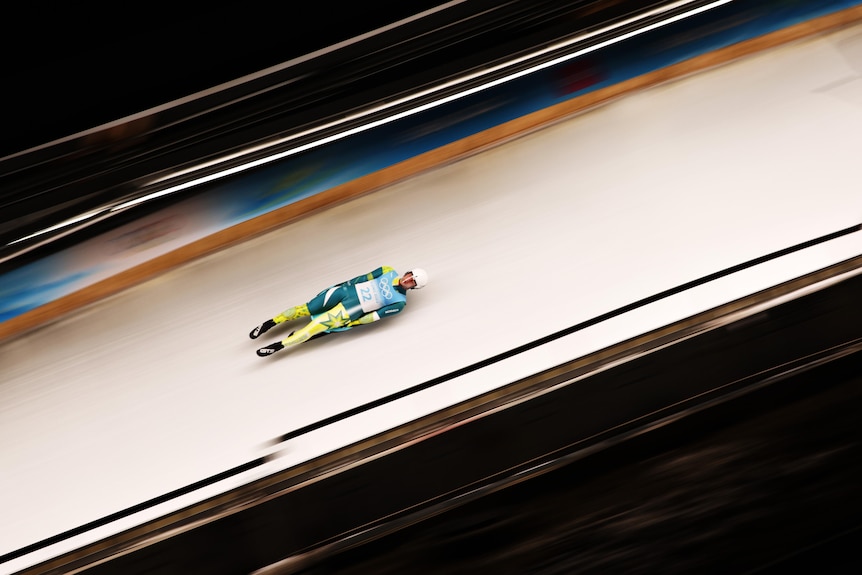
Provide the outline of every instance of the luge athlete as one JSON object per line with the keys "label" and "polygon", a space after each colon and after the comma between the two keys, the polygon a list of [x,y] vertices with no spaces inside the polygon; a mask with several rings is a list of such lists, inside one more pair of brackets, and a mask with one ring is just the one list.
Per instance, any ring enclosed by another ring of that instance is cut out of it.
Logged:
{"label": "luge athlete", "polygon": [[414,268],[401,276],[391,267],[383,266],[371,272],[325,289],[305,304],[292,307],[265,321],[250,332],[250,338],[254,339],[281,323],[304,317],[310,316],[310,322],[303,327],[294,331],[283,340],[257,350],[257,354],[263,358],[287,347],[298,345],[315,337],[338,331],[344,331],[360,325],[365,325],[398,314],[406,306],[408,290],[424,288],[428,281],[428,274],[424,269]]}

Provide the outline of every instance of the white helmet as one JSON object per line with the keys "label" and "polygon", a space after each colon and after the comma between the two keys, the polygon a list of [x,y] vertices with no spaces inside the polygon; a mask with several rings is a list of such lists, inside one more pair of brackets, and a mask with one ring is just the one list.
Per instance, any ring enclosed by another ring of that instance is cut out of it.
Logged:
{"label": "white helmet", "polygon": [[415,289],[420,289],[427,285],[428,281],[428,273],[424,269],[420,268],[414,268],[406,273],[411,273],[416,283]]}

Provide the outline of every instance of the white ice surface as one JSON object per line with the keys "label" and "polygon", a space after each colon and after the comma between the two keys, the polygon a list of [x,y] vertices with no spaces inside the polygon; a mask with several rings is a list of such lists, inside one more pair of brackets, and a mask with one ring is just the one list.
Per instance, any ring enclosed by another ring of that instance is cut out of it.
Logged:
{"label": "white ice surface", "polygon": [[[677,285],[862,221],[862,141],[862,28],[799,43],[622,99],[602,108],[320,214],[169,273],[0,346],[0,555],[210,476],[272,451],[266,442],[283,433],[460,368]],[[13,571],[253,478],[296,463],[516,379],[862,252],[862,234],[856,233],[653,304],[512,359],[289,442],[273,464],[1,566],[0,572]],[[407,310],[393,320],[320,340],[266,359],[255,356],[254,349],[285,336],[281,329],[252,342],[246,335],[255,324],[337,282],[385,264],[404,271],[415,265],[429,270],[431,285],[410,295]]]}

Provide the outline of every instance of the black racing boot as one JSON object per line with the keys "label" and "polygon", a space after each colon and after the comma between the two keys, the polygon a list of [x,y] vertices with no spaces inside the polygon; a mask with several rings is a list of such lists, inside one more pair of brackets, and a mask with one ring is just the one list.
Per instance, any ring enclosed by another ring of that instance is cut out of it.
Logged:
{"label": "black racing boot", "polygon": [[273,354],[285,347],[281,342],[277,342],[268,346],[261,348],[256,351],[257,355],[261,357],[265,357]]}
{"label": "black racing boot", "polygon": [[272,319],[268,319],[260,325],[255,328],[250,332],[249,337],[252,339],[257,339],[259,336],[268,331],[276,325],[276,322]]}

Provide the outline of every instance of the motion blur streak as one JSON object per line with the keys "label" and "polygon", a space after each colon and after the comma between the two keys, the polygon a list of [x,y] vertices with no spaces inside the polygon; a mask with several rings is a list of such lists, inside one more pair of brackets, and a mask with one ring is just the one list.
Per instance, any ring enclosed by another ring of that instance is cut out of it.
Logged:
{"label": "motion blur streak", "polygon": [[[221,179],[286,158],[425,111],[497,86],[671,24],[729,3],[734,0],[718,0],[709,4],[630,31],[542,63],[483,84],[409,109],[290,149],[224,170],[175,185],[107,208],[110,213],[117,212],[194,187]],[[263,148],[277,146],[342,124],[351,122],[407,103],[466,82],[474,80],[477,76],[468,76],[360,113],[348,116],[341,120],[267,144]],[[516,60],[510,61],[493,68],[485,75],[492,74],[571,44],[579,43],[601,34],[605,34],[615,29],[629,26],[635,22],[695,1],[685,0],[632,19]],[[239,157],[261,149],[256,147],[181,172],[177,172],[150,183],[153,184]],[[11,246],[84,221],[79,217],[17,239],[6,244]]]}
{"label": "motion blur streak", "polygon": [[[300,64],[334,51],[339,50],[403,25],[467,2],[469,0],[450,0],[450,1],[412,16],[355,37],[309,53],[263,70],[168,103],[144,111],[134,115],[128,116],[111,123],[101,125],[90,130],[73,134],[61,139],[55,140],[2,157],[0,161],[31,153],[40,149],[53,146],[59,143],[124,124],[201,98],[237,85],[245,83]],[[245,100],[255,94],[251,94],[244,97]],[[235,103],[242,100],[235,100],[231,103]]]}

